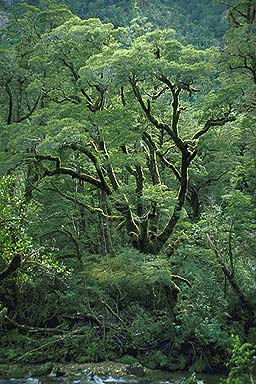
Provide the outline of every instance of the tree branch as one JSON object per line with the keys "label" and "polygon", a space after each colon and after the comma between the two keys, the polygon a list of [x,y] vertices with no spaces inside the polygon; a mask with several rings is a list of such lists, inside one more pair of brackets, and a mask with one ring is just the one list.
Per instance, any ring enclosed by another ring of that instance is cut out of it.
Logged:
{"label": "tree branch", "polygon": [[153,115],[151,112],[150,105],[146,106],[145,102],[144,102],[139,89],[135,81],[130,79],[130,81],[134,94],[140,105],[145,114],[148,119],[154,126],[160,130],[165,130],[170,136],[178,148],[182,151],[184,148],[184,143],[181,139],[175,132],[172,128],[172,127],[167,124],[162,123],[157,120]]}
{"label": "tree branch", "polygon": [[192,138],[192,140],[196,140],[203,135],[208,132],[211,127],[216,126],[222,126],[229,122],[231,122],[235,120],[235,117],[230,116],[220,119],[211,119],[207,121],[202,129],[197,131]]}
{"label": "tree branch", "polygon": [[6,82],[5,87],[9,100],[9,104],[7,120],[7,123],[9,126],[12,122],[13,106],[13,97],[11,88],[10,83],[11,85],[12,78],[11,78]]}
{"label": "tree branch", "polygon": [[107,183],[102,171],[101,166],[97,157],[89,150],[83,146],[79,144],[69,143],[71,144],[66,144],[62,146],[65,148],[70,148],[76,151],[78,151],[84,154],[92,161],[94,165],[100,180],[102,184],[104,190],[107,194],[111,194],[111,190],[108,184]]}
{"label": "tree branch", "polygon": [[161,153],[157,153],[157,154],[161,161],[167,168],[171,169],[175,176],[180,183],[181,180],[181,175],[177,168],[164,157]]}
{"label": "tree branch", "polygon": [[18,270],[20,267],[22,262],[22,258],[20,254],[16,254],[12,259],[9,264],[6,268],[5,270],[0,273],[0,282],[2,281]]}
{"label": "tree branch", "polygon": [[153,140],[151,136],[148,132],[144,132],[142,138],[147,145],[149,149],[148,163],[148,167],[151,175],[153,185],[161,184],[161,180],[157,164],[156,155],[157,149],[156,145]]}
{"label": "tree branch", "polygon": [[87,209],[89,212],[94,213],[100,214],[103,217],[109,220],[118,220],[123,219],[123,216],[119,216],[111,215],[106,214],[102,209],[97,207],[93,207],[86,203],[81,201],[74,197],[60,190],[57,186],[52,183],[53,188],[48,188],[48,190],[52,190],[57,192],[62,196],[68,200],[73,202]]}
{"label": "tree branch", "polygon": [[[44,172],[43,177],[48,176],[60,175],[60,174],[64,175],[68,175],[72,177],[73,178],[86,182],[93,185],[98,188],[104,190],[104,185],[102,185],[101,181],[89,175],[84,173],[80,173],[70,168],[64,167],[61,166],[61,162],[60,158],[56,156],[46,155],[41,155],[36,153],[35,157],[41,161],[47,160],[53,162],[55,162],[57,168],[53,169],[48,169],[44,166]],[[111,194],[111,191],[107,190],[106,193]]]}
{"label": "tree branch", "polygon": [[26,114],[21,117],[17,119],[17,123],[19,123],[24,120],[25,120],[31,116],[32,114],[36,109],[41,99],[42,95],[41,90],[33,106]]}

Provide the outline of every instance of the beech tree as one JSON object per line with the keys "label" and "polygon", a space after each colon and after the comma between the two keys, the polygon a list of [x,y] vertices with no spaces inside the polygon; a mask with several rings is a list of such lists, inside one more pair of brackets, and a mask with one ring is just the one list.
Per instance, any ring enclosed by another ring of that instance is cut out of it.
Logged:
{"label": "beech tree", "polygon": [[[137,37],[130,29],[115,28],[110,24],[104,24],[97,19],[82,20],[68,15],[67,21],[44,32],[39,40],[35,40],[28,66],[40,83],[40,109],[37,98],[33,97],[35,103],[17,122],[24,133],[27,142],[15,139],[15,147],[27,152],[26,160],[29,165],[29,173],[27,179],[27,199],[32,198],[32,190],[43,181],[54,182],[54,187],[61,197],[74,202],[93,214],[97,214],[102,225],[105,253],[113,252],[112,238],[117,230],[123,232],[124,239],[142,252],[158,253],[168,245],[182,214],[186,215],[184,208],[186,201],[192,203],[189,193],[189,170],[192,165],[196,167],[197,147],[202,136],[215,127],[220,127],[234,119],[234,112],[223,95],[218,104],[218,72],[215,64],[219,52],[215,49],[199,50],[176,41],[174,30],[156,30]],[[68,178],[80,183],[79,189],[64,190],[60,185]],[[168,253],[177,244],[173,237]],[[7,124],[12,123],[12,117],[7,117]],[[9,116],[11,107],[9,98]],[[110,226],[108,222],[117,222]]]}

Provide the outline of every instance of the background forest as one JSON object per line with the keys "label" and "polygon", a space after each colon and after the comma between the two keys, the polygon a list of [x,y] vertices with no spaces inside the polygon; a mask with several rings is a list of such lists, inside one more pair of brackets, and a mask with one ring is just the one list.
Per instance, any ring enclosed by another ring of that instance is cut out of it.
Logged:
{"label": "background forest", "polygon": [[131,363],[137,361],[151,368],[205,372],[230,371],[228,383],[249,383],[255,373],[256,309],[255,225],[256,155],[255,149],[256,25],[256,0],[223,2],[163,0],[119,1],[68,1],[55,1],[1,1],[0,68],[0,333],[0,363],[60,361],[90,362],[110,359]]}

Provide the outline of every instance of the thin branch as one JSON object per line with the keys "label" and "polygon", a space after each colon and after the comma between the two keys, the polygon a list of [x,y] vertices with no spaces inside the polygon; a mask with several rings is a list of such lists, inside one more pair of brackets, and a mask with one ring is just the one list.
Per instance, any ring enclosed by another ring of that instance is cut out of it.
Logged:
{"label": "thin branch", "polygon": [[40,101],[42,96],[42,93],[41,90],[32,108],[30,108],[30,110],[24,115],[18,119],[17,120],[18,123],[23,122],[21,121],[25,120],[31,116],[32,114],[36,109]]}
{"label": "thin branch", "polygon": [[171,169],[175,176],[180,183],[181,180],[181,175],[177,168],[164,157],[161,153],[157,153],[157,154],[161,161],[167,168]]}
{"label": "thin branch", "polygon": [[123,324],[125,324],[124,320],[114,311],[110,305],[103,300],[101,299],[100,301],[107,309],[113,316]]}
{"label": "thin branch", "polygon": [[234,275],[235,270],[234,267],[234,257],[232,249],[232,231],[234,223],[232,220],[232,223],[231,223],[228,235],[228,253],[230,262],[231,274],[232,278]]}
{"label": "thin branch", "polygon": [[177,275],[172,275],[172,279],[177,280],[184,282],[191,288],[192,288],[192,286],[191,282],[187,279],[181,276]]}
{"label": "thin branch", "polygon": [[203,135],[208,132],[211,127],[218,126],[222,126],[229,122],[231,122],[235,120],[235,117],[231,116],[227,117],[219,119],[211,119],[206,122],[203,128],[197,131],[192,138],[192,140],[196,140]]}
{"label": "thin branch", "polygon": [[61,60],[65,66],[69,69],[70,69],[71,73],[75,80],[75,82],[77,82],[79,78],[79,76],[77,72],[74,67],[73,63],[69,63],[65,58],[61,58]]}
{"label": "thin branch", "polygon": [[60,330],[56,328],[51,328],[33,327],[22,324],[19,323],[10,318],[9,318],[6,314],[4,318],[11,324],[17,328],[23,330],[27,331],[31,333],[40,333],[57,334],[62,334],[65,332],[62,330]]}
{"label": "thin branch", "polygon": [[60,190],[57,186],[52,183],[51,183],[53,187],[52,189],[50,188],[47,189],[49,190],[53,190],[57,192],[62,196],[68,200],[73,202],[85,208],[90,212],[99,214],[103,217],[109,220],[119,220],[124,218],[121,216],[109,215],[104,212],[101,208],[93,207],[86,203],[81,201],[74,197]]}

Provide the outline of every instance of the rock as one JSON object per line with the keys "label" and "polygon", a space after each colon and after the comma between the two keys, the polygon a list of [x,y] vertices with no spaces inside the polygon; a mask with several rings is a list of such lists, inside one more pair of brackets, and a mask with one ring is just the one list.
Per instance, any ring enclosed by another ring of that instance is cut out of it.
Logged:
{"label": "rock", "polygon": [[61,370],[58,366],[54,367],[53,367],[48,375],[50,377],[62,377],[66,376],[66,372]]}
{"label": "rock", "polygon": [[41,383],[38,379],[30,377],[26,379],[26,384],[41,384]]}
{"label": "rock", "polygon": [[31,378],[39,376],[45,376],[49,374],[52,371],[53,367],[53,363],[44,363],[46,364],[36,365],[34,366],[29,368],[29,375]]}
{"label": "rock", "polygon": [[61,371],[59,368],[56,372],[56,377],[61,377],[66,376],[66,372],[65,371]]}
{"label": "rock", "polygon": [[144,377],[146,375],[146,371],[145,367],[143,367],[140,363],[136,362],[126,368],[126,370],[127,374],[134,375],[138,377]]}
{"label": "rock", "polygon": [[80,384],[104,384],[104,382],[95,374],[91,371],[86,369],[85,371],[84,369],[80,382]]}

